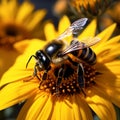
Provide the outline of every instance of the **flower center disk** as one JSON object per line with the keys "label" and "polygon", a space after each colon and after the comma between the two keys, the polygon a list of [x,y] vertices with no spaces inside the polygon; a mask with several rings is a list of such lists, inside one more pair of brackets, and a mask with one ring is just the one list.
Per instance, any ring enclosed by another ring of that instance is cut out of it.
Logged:
{"label": "flower center disk", "polygon": [[[40,90],[45,90],[43,91],[49,92],[53,95],[70,95],[77,94],[81,93],[85,95],[85,89],[95,84],[95,79],[96,71],[94,67],[87,64],[83,63],[84,81],[84,87],[81,87],[78,82],[78,75],[77,71],[78,67],[77,66],[73,66],[70,62],[66,61],[63,63],[65,67],[64,68],[64,74],[61,76],[59,77],[63,77],[62,78],[59,84],[58,83],[58,77],[59,71],[61,67],[61,65],[57,65],[53,64],[50,70],[48,71],[46,80],[42,80],[40,84]],[[42,72],[40,72],[38,76],[42,77],[44,73],[44,71]]]}
{"label": "flower center disk", "polygon": [[8,47],[6,48],[12,47],[14,43],[18,42],[27,38],[31,38],[30,32],[22,26],[18,25],[14,23],[4,23],[6,24],[1,24],[0,29],[0,46],[3,47]]}

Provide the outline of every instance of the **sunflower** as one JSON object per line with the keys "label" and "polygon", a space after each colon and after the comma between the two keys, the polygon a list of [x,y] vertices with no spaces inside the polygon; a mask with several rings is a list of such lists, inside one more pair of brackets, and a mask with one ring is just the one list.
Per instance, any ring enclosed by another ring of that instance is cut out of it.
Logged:
{"label": "sunflower", "polygon": [[[62,66],[58,64],[51,64],[51,69],[47,72],[47,76],[43,82],[42,80],[44,72],[45,71],[37,72],[37,76],[33,77],[33,70],[35,63],[32,58],[26,70],[25,67],[29,57],[34,54],[38,50],[44,48],[45,42],[34,39],[30,41],[29,45],[23,54],[18,57],[14,65],[5,73],[0,82],[0,110],[4,109],[17,103],[23,102],[24,101],[25,103],[18,116],[18,120],[24,119],[33,120],[31,119],[53,120],[57,119],[58,120],[68,119],[73,120],[73,119],[82,120],[93,120],[92,112],[96,113],[98,117],[102,120],[111,120],[109,119],[116,120],[116,115],[115,110],[113,104],[120,107],[120,95],[119,97],[120,91],[120,78],[119,73],[120,62],[117,58],[120,54],[119,48],[120,46],[119,42],[120,36],[116,36],[112,38],[110,38],[117,24],[113,24],[97,35],[101,39],[100,42],[91,47],[91,48],[95,53],[97,57],[97,61],[95,65],[90,65],[85,62],[81,62],[82,66],[83,64],[85,82],[84,85],[86,87],[80,87],[77,82],[77,78],[78,74],[76,72],[76,67],[71,67],[71,63],[67,61],[63,61],[66,67],[64,69],[65,74],[62,77],[61,83],[57,86],[57,79],[58,69]],[[56,32],[52,23],[47,24],[45,30],[46,38],[50,40],[47,41],[50,42],[54,34],[54,40],[57,35],[66,29],[70,24],[70,23],[67,17],[64,17],[59,24],[59,32]],[[78,38],[82,40],[83,39],[90,36],[93,37],[95,36],[96,26],[96,20],[93,20],[81,34]],[[72,59],[75,59],[74,56],[71,56]]]}
{"label": "sunflower", "polygon": [[[37,37],[39,36],[34,32],[36,32],[35,30],[37,26],[43,18],[45,15],[45,10],[40,10],[34,11],[34,5],[27,1],[23,1],[22,5],[21,3],[20,5],[17,0],[10,0],[12,1],[6,0],[1,0],[0,5],[0,46],[11,46],[15,43],[24,39],[32,37],[36,38],[34,37],[38,36]],[[40,28],[39,31],[37,32],[40,32]]]}
{"label": "sunflower", "polygon": [[90,17],[96,16],[104,12],[110,5],[113,1],[111,0],[103,0],[105,1],[101,0],[71,0],[70,3],[70,5],[76,9],[79,14],[84,15],[88,15],[86,16]]}
{"label": "sunflower", "polygon": [[[40,29],[41,21],[45,15],[46,13],[47,12],[43,9],[34,11],[34,5],[27,1],[23,1],[23,3],[21,4],[16,0],[1,0],[0,3],[0,55],[1,53],[0,62],[0,78],[4,72],[14,63],[14,61],[19,54],[24,51],[25,46],[26,48],[27,43],[26,41],[26,44],[22,44],[22,40],[29,38],[36,38],[40,37]],[[39,26],[39,30],[38,28]]]}

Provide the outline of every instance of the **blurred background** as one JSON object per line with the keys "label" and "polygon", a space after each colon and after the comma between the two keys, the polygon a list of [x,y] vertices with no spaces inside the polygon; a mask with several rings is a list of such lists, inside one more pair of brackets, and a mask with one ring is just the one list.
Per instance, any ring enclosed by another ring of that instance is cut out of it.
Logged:
{"label": "blurred background", "polygon": [[[40,29],[42,30],[42,27],[44,27],[44,22],[49,21],[47,20],[52,21],[56,28],[57,31],[58,22],[63,15],[67,15],[72,23],[75,20],[80,18],[85,17],[89,18],[89,21],[94,20],[92,19],[97,18],[97,32],[99,32],[101,31],[110,25],[115,22],[117,23],[117,27],[113,35],[119,35],[120,33],[120,0],[81,0],[42,0],[27,0],[30,2],[35,6],[35,10],[42,9],[46,9],[47,12],[44,18],[43,20],[42,18],[42,24]],[[15,120],[17,115],[18,115],[19,111],[24,103],[21,103],[2,111],[0,111],[0,120]],[[118,120],[120,120],[120,109],[115,106],[118,116]],[[93,112],[94,118],[95,120],[99,120],[99,119]],[[18,0],[19,4],[21,4],[25,1],[23,0]],[[44,34],[39,37],[44,38]],[[0,5],[2,0],[0,0]]]}
{"label": "blurred background", "polygon": [[[117,22],[117,28],[118,30],[116,34],[119,34],[120,30],[120,0],[50,0],[52,1],[47,0],[43,1],[35,0],[28,0],[34,4],[36,9],[47,9],[47,13],[44,19],[45,20],[52,20],[56,28],[60,18],[64,15],[66,15],[70,18],[71,22],[76,21],[74,20],[78,19],[82,17],[86,17],[89,18],[90,22],[93,18],[97,18],[98,20],[98,30],[100,31],[112,24],[112,23]],[[19,0],[21,4],[23,1],[23,0]]]}

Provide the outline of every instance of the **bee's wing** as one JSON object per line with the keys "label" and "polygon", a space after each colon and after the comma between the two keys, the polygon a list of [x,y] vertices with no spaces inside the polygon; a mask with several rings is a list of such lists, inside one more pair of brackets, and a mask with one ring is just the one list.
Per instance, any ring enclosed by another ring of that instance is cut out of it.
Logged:
{"label": "bee's wing", "polygon": [[62,39],[71,35],[75,33],[78,33],[82,28],[83,30],[83,27],[86,23],[88,19],[86,18],[82,18],[80,19],[79,19],[72,23],[61,35],[56,38],[58,40],[62,40]]}
{"label": "bee's wing", "polygon": [[83,43],[81,42],[76,39],[74,40],[73,40],[71,44],[70,43],[70,47],[69,45],[66,49],[59,53],[59,56],[63,56],[71,52],[82,49],[86,47],[88,47]]}
{"label": "bee's wing", "polygon": [[59,54],[62,56],[63,56],[71,52],[82,49],[89,47],[95,44],[100,41],[100,38],[96,37],[92,38],[92,37],[85,39],[82,41],[77,40],[79,39],[74,39],[70,45],[71,46],[69,46]]}
{"label": "bee's wing", "polygon": [[90,37],[86,38],[80,41],[84,43],[85,43],[86,46],[89,47],[94,45],[100,41],[100,38],[98,37]]}

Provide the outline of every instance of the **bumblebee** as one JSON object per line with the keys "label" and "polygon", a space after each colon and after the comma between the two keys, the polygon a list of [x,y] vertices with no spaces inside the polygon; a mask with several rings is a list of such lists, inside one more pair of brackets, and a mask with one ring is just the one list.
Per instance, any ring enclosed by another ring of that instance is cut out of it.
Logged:
{"label": "bumblebee", "polygon": [[[78,34],[80,30],[84,29],[83,28],[86,24],[88,20],[87,18],[81,18],[72,23],[61,35],[50,43],[49,43],[45,46],[43,50],[39,50],[34,54],[36,55],[31,55],[26,65],[26,69],[32,57],[36,58],[36,62],[34,67],[34,71],[33,75],[37,77],[39,79],[38,75],[37,74],[38,71],[44,71],[42,78],[43,82],[47,77],[47,74],[48,72],[51,68],[51,63],[56,64],[54,65],[61,64],[61,66],[58,71],[57,77],[57,81],[56,85],[58,86],[60,85],[62,80],[62,76],[64,75],[65,67],[64,61],[67,60],[75,67],[76,67],[78,76],[77,79],[79,86],[81,89],[84,88],[85,83],[84,76],[84,70],[82,64],[82,62],[84,62],[90,65],[94,65],[96,62],[96,56],[95,54],[90,47],[100,41],[101,40],[97,37],[92,38],[92,37],[85,39],[82,41],[79,40],[75,37],[73,37],[73,39],[69,45],[67,45],[64,39],[64,38],[73,34]],[[78,59],[78,61],[75,61],[69,56],[70,54],[74,56],[74,57]]]}

